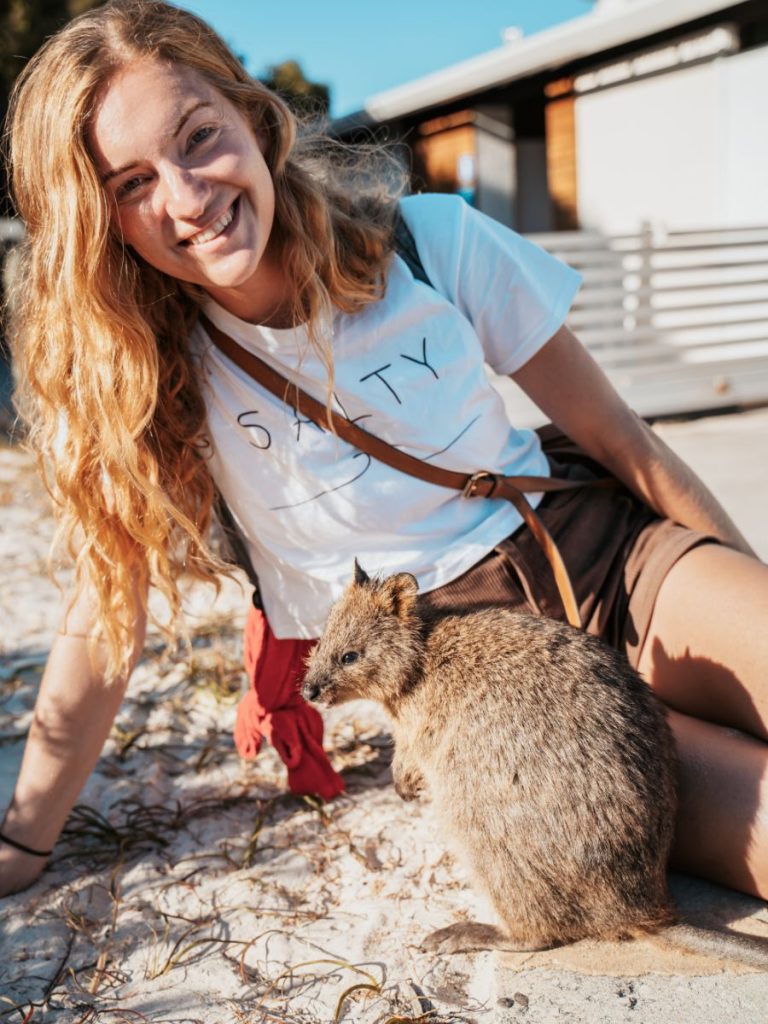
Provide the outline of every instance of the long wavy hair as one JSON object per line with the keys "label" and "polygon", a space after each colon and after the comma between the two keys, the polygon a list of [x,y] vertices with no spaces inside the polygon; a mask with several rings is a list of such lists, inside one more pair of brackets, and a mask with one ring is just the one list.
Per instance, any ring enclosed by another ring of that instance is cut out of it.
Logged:
{"label": "long wavy hair", "polygon": [[111,208],[87,145],[87,130],[101,91],[121,67],[148,57],[195,70],[224,95],[266,139],[265,159],[275,184],[275,230],[288,280],[292,285],[291,304],[295,322],[305,322],[332,375],[331,353],[321,328],[334,308],[353,313],[383,294],[398,185],[375,183],[375,174],[358,175],[353,188],[342,168],[351,162],[329,156],[316,140],[304,140],[286,103],[249,75],[214,31],[199,18],[159,0],[116,0],[77,18],[47,42],[29,62],[16,83],[9,112],[11,181],[14,200],[26,230],[11,308],[11,335],[19,382],[17,400],[59,515],[59,533],[75,562],[79,584],[89,583],[98,601],[98,634],[106,640],[109,679],[123,673],[129,664],[133,624],[150,585],[156,586],[167,600],[171,616],[159,626],[171,636],[181,629],[179,583],[181,575],[215,583],[225,566],[208,545],[215,490],[205,462],[205,405],[187,341],[202,295],[148,265],[125,246],[111,224]]}

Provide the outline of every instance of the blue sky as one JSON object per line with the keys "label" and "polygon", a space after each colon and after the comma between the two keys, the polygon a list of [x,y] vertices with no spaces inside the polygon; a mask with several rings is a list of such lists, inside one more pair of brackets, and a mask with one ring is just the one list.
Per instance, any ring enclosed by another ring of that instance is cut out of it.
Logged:
{"label": "blue sky", "polygon": [[175,0],[181,5],[207,19],[242,58],[251,73],[260,75],[269,65],[296,58],[310,79],[331,85],[332,115],[340,116],[362,108],[366,97],[499,46],[503,28],[518,25],[527,35],[588,12],[594,5],[592,0],[381,0],[268,0]]}

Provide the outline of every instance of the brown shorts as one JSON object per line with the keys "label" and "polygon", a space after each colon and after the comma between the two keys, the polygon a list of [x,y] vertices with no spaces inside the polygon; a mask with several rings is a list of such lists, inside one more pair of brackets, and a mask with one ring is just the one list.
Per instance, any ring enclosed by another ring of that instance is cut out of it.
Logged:
{"label": "brown shorts", "polygon": [[[636,667],[648,630],[657,594],[667,572],[684,553],[704,543],[717,543],[716,539],[659,517],[622,487],[603,489],[580,488],[547,494],[536,510],[561,551],[575,591],[584,628],[626,654],[631,664]],[[444,610],[467,610],[502,604],[516,610],[542,614],[565,621],[565,614],[548,560],[526,526],[522,526],[461,577],[421,597],[424,606]],[[605,471],[568,440],[549,431],[543,444],[554,476],[581,479],[606,476]]]}

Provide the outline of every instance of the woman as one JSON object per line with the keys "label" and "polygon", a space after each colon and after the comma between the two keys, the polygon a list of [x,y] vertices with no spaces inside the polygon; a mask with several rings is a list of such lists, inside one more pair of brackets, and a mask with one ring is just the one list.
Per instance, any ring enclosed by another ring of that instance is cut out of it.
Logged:
{"label": "woman", "polygon": [[367,569],[413,571],[434,604],[457,604],[485,576],[525,599],[528,532],[507,502],[469,500],[390,470],[347,446],[265,392],[210,344],[199,313],[343,414],[401,448],[446,466],[547,475],[551,469],[535,434],[511,428],[483,373],[483,360],[513,377],[559,427],[639,498],[586,496],[544,501],[539,508],[568,536],[591,537],[592,550],[570,569],[589,628],[620,644],[669,708],[682,764],[676,864],[751,893],[768,896],[768,572],[703,485],[623,403],[563,322],[578,281],[569,269],[452,197],[411,197],[400,204],[433,286],[419,283],[391,249],[397,197],[350,187],[333,162],[296,144],[294,122],[282,102],[249,77],[213,32],[196,18],[154,0],[117,0],[72,22],[31,61],[16,88],[11,118],[13,189],[28,235],[16,315],[17,355],[33,442],[40,453],[78,570],[78,586],[46,668],[14,798],[2,824],[0,892],[16,891],[35,879],[101,749],[143,641],[148,586],[157,585],[177,614],[179,574],[213,582],[223,566],[207,547],[215,480],[245,534],[277,636],[315,637],[357,554]]}

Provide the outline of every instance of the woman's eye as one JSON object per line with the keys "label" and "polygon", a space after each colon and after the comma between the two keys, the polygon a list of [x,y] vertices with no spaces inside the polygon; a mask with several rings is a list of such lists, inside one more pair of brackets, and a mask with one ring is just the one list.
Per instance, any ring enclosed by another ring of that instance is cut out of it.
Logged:
{"label": "woman's eye", "polygon": [[118,200],[123,199],[130,198],[135,191],[141,187],[145,179],[140,176],[134,176],[122,182],[116,189],[115,193]]}
{"label": "woman's eye", "polygon": [[352,664],[357,661],[359,657],[359,653],[355,651],[348,651],[343,654],[340,660],[342,665],[348,665]]}
{"label": "woman's eye", "polygon": [[203,142],[212,135],[215,130],[213,126],[202,126],[192,133],[189,138],[189,147],[191,148]]}

